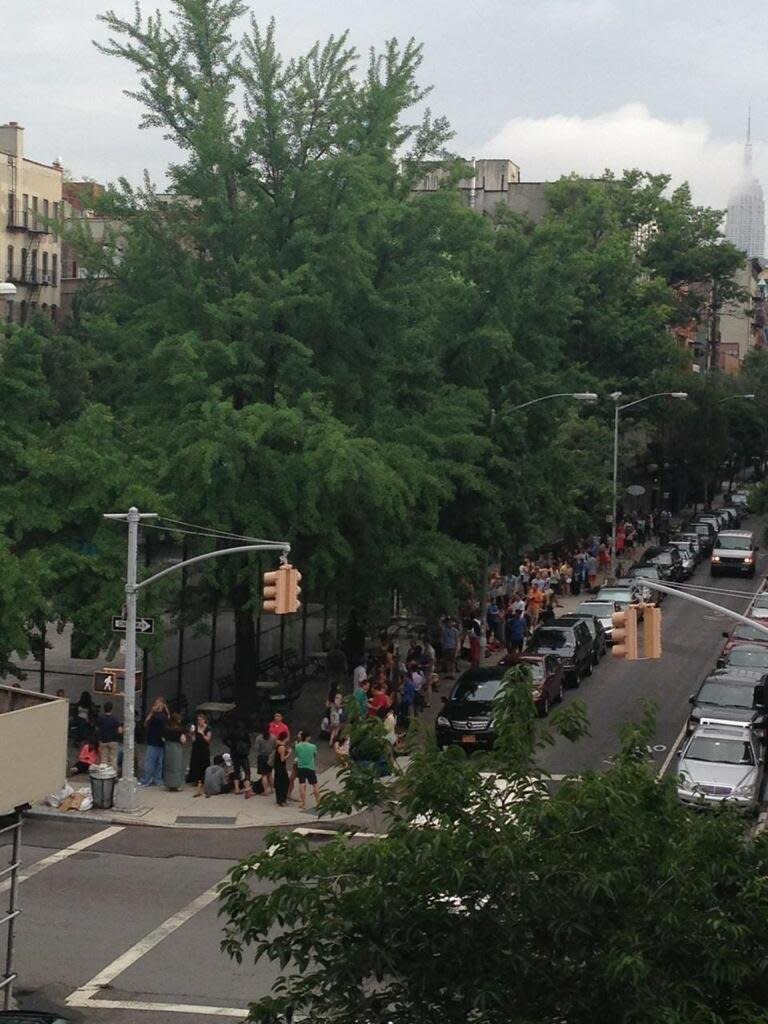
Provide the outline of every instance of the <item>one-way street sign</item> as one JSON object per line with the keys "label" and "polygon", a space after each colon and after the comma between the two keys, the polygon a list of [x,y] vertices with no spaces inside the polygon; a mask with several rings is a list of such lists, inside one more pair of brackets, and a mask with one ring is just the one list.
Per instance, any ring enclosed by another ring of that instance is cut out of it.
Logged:
{"label": "one-way street sign", "polygon": [[[146,635],[152,635],[155,631],[155,622],[154,618],[145,617],[137,618],[136,627],[136,632]],[[117,632],[126,632],[127,628],[127,619],[122,616],[114,616],[112,619],[112,631]]]}

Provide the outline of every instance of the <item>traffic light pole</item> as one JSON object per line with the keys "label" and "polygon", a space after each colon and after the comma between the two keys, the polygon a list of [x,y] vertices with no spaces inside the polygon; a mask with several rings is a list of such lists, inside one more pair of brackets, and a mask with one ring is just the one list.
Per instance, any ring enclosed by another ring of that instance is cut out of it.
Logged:
{"label": "traffic light pole", "polygon": [[763,633],[768,637],[768,625],[764,624],[759,620],[754,619],[675,587],[659,583],[643,577],[641,581],[643,587],[674,595],[682,599],[719,613],[751,627]]}
{"label": "traffic light pole", "polygon": [[156,513],[140,513],[136,507],[131,507],[127,514],[107,514],[103,518],[128,521],[128,541],[126,583],[125,587],[126,603],[125,681],[124,690],[124,730],[123,771],[115,791],[115,809],[127,813],[135,812],[137,808],[137,782],[134,769],[135,753],[135,706],[136,696],[135,685],[137,648],[136,639],[136,627],[138,612],[138,595],[139,591],[167,575],[203,561],[227,555],[257,551],[281,551],[283,559],[291,549],[288,542],[271,542],[218,549],[177,563],[141,581],[137,582],[138,544],[138,528],[142,519],[158,518]]}

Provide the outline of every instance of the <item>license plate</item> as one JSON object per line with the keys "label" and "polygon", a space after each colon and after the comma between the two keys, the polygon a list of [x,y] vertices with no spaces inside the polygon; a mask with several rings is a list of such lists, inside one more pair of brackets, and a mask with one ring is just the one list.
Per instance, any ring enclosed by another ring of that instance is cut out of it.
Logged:
{"label": "license plate", "polygon": [[465,735],[461,738],[463,743],[469,743],[473,744],[476,743],[476,735]]}

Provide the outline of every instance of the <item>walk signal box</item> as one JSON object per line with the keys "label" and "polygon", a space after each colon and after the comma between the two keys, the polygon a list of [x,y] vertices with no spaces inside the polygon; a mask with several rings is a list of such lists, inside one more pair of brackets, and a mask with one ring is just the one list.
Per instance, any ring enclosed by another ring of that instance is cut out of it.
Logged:
{"label": "walk signal box", "polygon": [[[125,682],[125,670],[121,668],[107,668],[94,672],[93,681],[93,691],[106,696],[119,697],[124,696]],[[135,692],[141,692],[143,681],[143,673],[138,670],[135,674]]]}

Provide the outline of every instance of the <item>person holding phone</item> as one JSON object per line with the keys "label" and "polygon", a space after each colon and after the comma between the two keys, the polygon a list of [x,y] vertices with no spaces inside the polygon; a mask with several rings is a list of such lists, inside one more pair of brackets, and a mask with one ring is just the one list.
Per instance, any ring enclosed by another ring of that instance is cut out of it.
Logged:
{"label": "person holding phone", "polygon": [[195,798],[203,795],[203,790],[206,770],[210,765],[210,746],[212,734],[207,718],[204,713],[198,713],[195,722],[190,728],[190,735],[192,743],[190,762],[187,781],[196,786]]}
{"label": "person holding phone", "polygon": [[143,774],[138,783],[143,786],[161,785],[163,781],[164,745],[164,733],[170,717],[166,701],[163,697],[157,697],[144,721],[146,732],[146,749]]}

